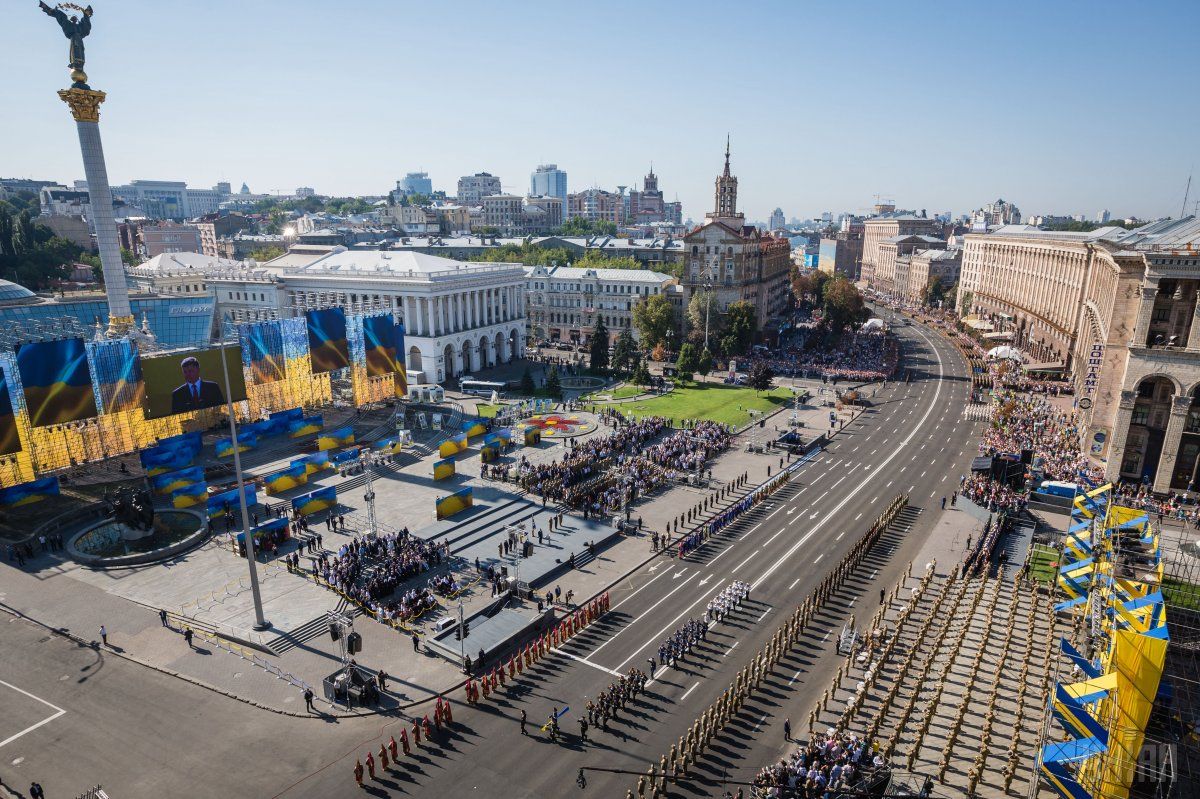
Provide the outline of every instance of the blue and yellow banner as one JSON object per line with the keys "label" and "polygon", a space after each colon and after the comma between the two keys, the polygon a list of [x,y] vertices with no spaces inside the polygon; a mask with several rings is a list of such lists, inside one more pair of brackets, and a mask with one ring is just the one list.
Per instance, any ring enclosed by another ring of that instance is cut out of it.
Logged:
{"label": "blue and yellow banner", "polygon": [[316,433],[322,430],[324,426],[323,416],[319,415],[297,419],[292,419],[288,421],[288,435],[293,438],[297,438]]}
{"label": "blue and yellow banner", "polygon": [[196,466],[173,472],[157,475],[150,478],[151,485],[156,493],[166,495],[195,483],[205,482],[205,472],[203,466]]}
{"label": "blue and yellow banner", "polygon": [[436,519],[446,519],[473,506],[473,490],[469,487],[436,500]]}
{"label": "blue and yellow banner", "polygon": [[[284,518],[274,518],[253,528],[252,532],[256,541],[266,533],[284,530],[288,529],[288,519]],[[236,540],[240,543],[244,542],[244,533],[239,531],[236,535]]]}
{"label": "blue and yellow banner", "polygon": [[16,352],[18,370],[23,387],[30,426],[35,427],[60,424],[97,417],[97,407],[83,339],[74,338],[55,341],[31,342],[19,345]]}
{"label": "blue and yellow banner", "polygon": [[208,488],[207,483],[201,482],[190,485],[172,492],[171,495],[172,506],[175,508],[184,508],[203,503],[207,503],[208,495]]}
{"label": "blue and yellow banner", "polygon": [[456,472],[455,463],[453,459],[446,459],[433,462],[433,476],[435,481],[451,478]]}
{"label": "blue and yellow banner", "polygon": [[319,452],[310,454],[295,460],[291,461],[290,466],[303,465],[307,474],[310,475],[321,470],[331,468],[330,455],[328,451],[321,451]]}
{"label": "blue and yellow banner", "polygon": [[403,445],[399,438],[394,436],[390,436],[378,440],[371,445],[377,451],[386,454],[396,454],[402,452]]}
{"label": "blue and yellow banner", "polygon": [[160,439],[156,447],[181,451],[189,451],[195,454],[199,452],[202,447],[202,435],[199,431],[184,433]]}
{"label": "blue and yellow banner", "polygon": [[402,366],[397,359],[396,339],[394,333],[395,326],[391,315],[364,317],[362,321],[366,370],[368,377],[379,377],[397,372]]}
{"label": "blue and yellow banner", "polygon": [[273,422],[278,422],[283,423],[283,429],[286,430],[286,422],[301,419],[305,416],[303,408],[297,407],[270,413],[268,419]]}
{"label": "blue and yellow banner", "polygon": [[308,515],[337,506],[337,492],[335,486],[328,486],[292,499],[292,507],[302,515]]}
{"label": "blue and yellow banner", "polygon": [[[254,449],[257,445],[257,435],[252,431],[239,431],[237,436],[238,446],[237,452],[239,453]],[[234,454],[232,440],[230,437],[218,438],[215,444],[215,453],[217,458],[230,457]]]}
{"label": "blue and yellow banner", "polygon": [[312,374],[319,374],[346,368],[350,364],[346,318],[343,309],[336,307],[306,311],[306,318]]}
{"label": "blue and yellow banner", "polygon": [[514,438],[513,432],[511,428],[500,428],[495,431],[495,435],[497,435],[499,440],[502,445],[508,445],[512,443]]}
{"label": "blue and yellow banner", "polygon": [[286,368],[281,326],[277,320],[242,326],[239,332],[245,360],[255,384],[269,383],[284,379],[286,375]]}
{"label": "blue and yellow banner", "polygon": [[357,448],[350,448],[332,455],[332,462],[336,465],[340,465],[355,462],[360,458],[360,450]]}
{"label": "blue and yellow banner", "polygon": [[490,463],[496,460],[500,457],[500,447],[496,444],[484,444],[480,450],[482,463]]}
{"label": "blue and yellow banner", "polygon": [[450,437],[444,441],[439,446],[439,455],[443,458],[447,458],[464,451],[468,448],[467,436],[461,433]]}
{"label": "blue and yellow banner", "polygon": [[0,369],[0,455],[7,455],[20,451],[22,447],[11,400],[6,375]]}
{"label": "blue and yellow banner", "polygon": [[141,463],[149,476],[154,476],[182,469],[192,465],[195,455],[190,450],[163,450],[159,448],[148,450],[143,450],[140,454]]}
{"label": "blue and yellow banner", "polygon": [[[225,513],[227,509],[231,513],[235,513],[239,507],[238,493],[236,488],[208,496],[206,504],[206,510],[209,518],[215,518]],[[243,489],[248,509],[258,504],[257,489],[253,484],[246,484]]]}
{"label": "blue and yellow banner", "polygon": [[307,483],[307,470],[304,464],[296,464],[273,474],[267,475],[264,479],[265,489],[268,494],[278,494],[292,489]]}
{"label": "blue and yellow banner", "polygon": [[394,328],[393,335],[398,368],[394,374],[395,390],[395,396],[403,398],[407,397],[408,391],[406,368],[407,358],[407,351],[405,345],[405,329],[403,324],[397,324]]}
{"label": "blue and yellow banner", "polygon": [[469,438],[481,436],[487,434],[487,428],[485,422],[479,419],[473,420],[464,420],[462,424],[463,433]]}
{"label": "blue and yellow banner", "polygon": [[342,446],[347,446],[355,443],[355,438],[353,426],[346,426],[341,428],[323,433],[317,439],[318,448],[321,450],[331,449]]}
{"label": "blue and yellow banner", "polygon": [[28,482],[0,490],[0,507],[14,507],[41,501],[60,494],[59,478],[55,475]]}
{"label": "blue and yellow banner", "polygon": [[524,428],[524,446],[537,446],[541,441],[541,433],[539,429],[532,427]]}
{"label": "blue and yellow banner", "polygon": [[115,339],[89,342],[85,345],[91,357],[91,364],[97,381],[99,404],[104,414],[117,413],[144,406],[145,392],[139,354],[136,343],[128,339]]}

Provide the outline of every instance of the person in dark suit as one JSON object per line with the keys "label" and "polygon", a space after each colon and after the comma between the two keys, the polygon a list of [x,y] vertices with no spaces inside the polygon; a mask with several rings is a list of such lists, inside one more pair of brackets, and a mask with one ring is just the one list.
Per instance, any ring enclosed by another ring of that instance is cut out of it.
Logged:
{"label": "person in dark suit", "polygon": [[172,413],[179,413],[213,407],[224,403],[225,399],[220,385],[214,381],[202,380],[200,376],[200,366],[198,360],[191,355],[182,360],[180,364],[185,383],[173,390],[171,398]]}

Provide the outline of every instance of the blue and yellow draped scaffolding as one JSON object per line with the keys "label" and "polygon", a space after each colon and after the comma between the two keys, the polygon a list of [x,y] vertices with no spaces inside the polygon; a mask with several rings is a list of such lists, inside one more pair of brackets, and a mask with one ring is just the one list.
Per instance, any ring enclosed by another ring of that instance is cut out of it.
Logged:
{"label": "blue and yellow draped scaffolding", "polygon": [[1060,643],[1063,652],[1078,669],[1080,678],[1056,683],[1049,702],[1057,725],[1050,728],[1050,736],[1061,735],[1061,741],[1043,746],[1039,754],[1039,773],[1057,792],[1068,799],[1122,799],[1130,794],[1147,726],[1162,678],[1169,637],[1162,591],[1163,566],[1158,535],[1145,511],[1119,506],[1109,484],[1076,496],[1056,583],[1066,598],[1056,606],[1056,612],[1077,615],[1091,629],[1093,658],[1080,653],[1064,637]]}

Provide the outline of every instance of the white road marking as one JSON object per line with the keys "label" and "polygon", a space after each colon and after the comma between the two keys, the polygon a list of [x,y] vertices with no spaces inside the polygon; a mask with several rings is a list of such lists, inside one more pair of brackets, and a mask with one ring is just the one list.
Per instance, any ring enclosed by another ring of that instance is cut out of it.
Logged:
{"label": "white road marking", "polygon": [[828,629],[825,635],[821,640],[823,642],[829,638],[830,632]]}
{"label": "white road marking", "polygon": [[700,683],[696,681],[680,698],[680,703],[687,698],[687,697]]}
{"label": "white road marking", "polygon": [[767,714],[764,715],[755,726],[752,732],[757,732],[767,717]]}
{"label": "white road marking", "polygon": [[620,672],[597,664],[587,659],[562,650],[558,648],[557,652],[571,659],[612,675],[619,677],[623,676]]}
{"label": "white road marking", "polygon": [[793,581],[794,582],[790,584],[788,588],[789,591],[793,589],[796,585],[799,582],[800,578],[797,578],[797,579]]}
{"label": "white road marking", "polygon": [[590,654],[594,656],[595,654],[614,640],[625,631],[629,629],[641,616],[644,616],[668,599],[675,593],[681,589],[697,575],[693,574],[685,579],[676,587],[662,597],[639,616],[634,618],[629,625],[617,631],[605,641],[595,648]]}
{"label": "white road marking", "polygon": [[65,714],[65,710],[53,704],[7,682],[0,680],[0,685],[3,685],[38,702],[47,706],[56,712],[52,715],[32,725],[0,742],[0,748],[43,726]]}
{"label": "white road marking", "polygon": [[763,545],[764,546],[768,545],[785,530],[782,529],[770,537]]}
{"label": "white road marking", "polygon": [[[669,569],[668,572],[662,572],[631,593],[620,601],[610,606],[610,610],[618,607],[626,601],[634,596],[664,574],[669,573]],[[661,562],[654,567],[650,570],[652,571],[662,565],[664,565]]]}
{"label": "white road marking", "polygon": [[813,562],[814,565],[818,563],[823,557],[825,553],[823,553],[817,557]]}
{"label": "white road marking", "polygon": [[802,672],[802,670],[798,670],[793,676],[789,682],[789,686],[795,682],[798,678]]}
{"label": "white road marking", "polygon": [[754,551],[749,556],[736,566],[734,568],[731,572],[735,572],[743,566],[749,560],[756,554],[758,550]]}
{"label": "white road marking", "polygon": [[734,643],[724,655],[724,657],[728,657],[738,645],[741,641],[735,641]]}
{"label": "white road marking", "polygon": [[761,622],[763,618],[764,618],[771,612],[772,608],[767,608],[760,616],[758,620],[759,621]]}
{"label": "white road marking", "polygon": [[856,515],[854,521],[858,521],[863,515],[862,511]]}

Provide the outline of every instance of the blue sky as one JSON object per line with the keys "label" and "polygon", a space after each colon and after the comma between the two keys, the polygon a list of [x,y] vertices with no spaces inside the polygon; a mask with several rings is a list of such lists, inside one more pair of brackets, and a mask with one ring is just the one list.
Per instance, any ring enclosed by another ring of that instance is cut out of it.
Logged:
{"label": "blue sky", "polygon": [[[101,123],[111,181],[180,179],[201,187],[224,179],[262,193],[308,185],[325,194],[384,193],[407,171],[428,170],[436,186],[453,192],[458,176],[484,170],[500,175],[507,190],[525,193],[533,166],[549,160],[568,170],[570,189],[639,184],[651,160],[669,199],[678,196],[693,219],[709,210],[727,130],[731,135],[742,208],[761,220],[777,205],[790,217],[867,208],[879,193],[906,207],[962,213],[1000,196],[1031,212],[1177,215],[1189,171],[1200,164],[1200,62],[1194,50],[1200,2],[821,3],[579,2],[454,3],[308,0],[95,0],[94,28],[86,43],[90,85],[108,92]],[[0,126],[0,175],[72,181],[83,174],[73,126],[55,91],[67,85],[66,39],[32,0],[2,0],[0,22],[6,124]]]}

